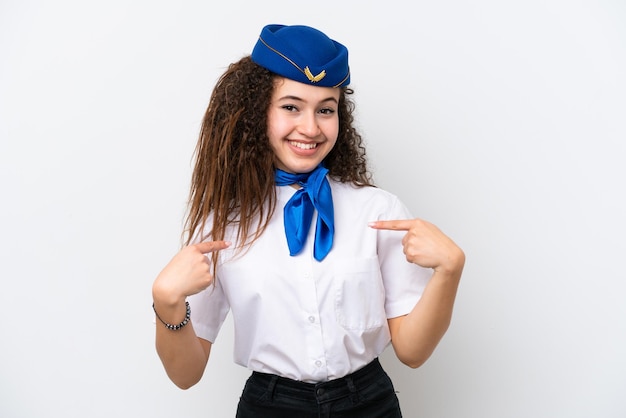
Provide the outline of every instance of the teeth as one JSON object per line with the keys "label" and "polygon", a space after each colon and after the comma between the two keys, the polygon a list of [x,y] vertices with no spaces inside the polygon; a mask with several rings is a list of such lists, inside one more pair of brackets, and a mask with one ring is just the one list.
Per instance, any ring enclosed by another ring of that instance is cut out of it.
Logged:
{"label": "teeth", "polygon": [[317,146],[317,144],[315,143],[311,143],[307,144],[299,142],[291,141],[289,141],[290,145],[306,150],[316,148]]}

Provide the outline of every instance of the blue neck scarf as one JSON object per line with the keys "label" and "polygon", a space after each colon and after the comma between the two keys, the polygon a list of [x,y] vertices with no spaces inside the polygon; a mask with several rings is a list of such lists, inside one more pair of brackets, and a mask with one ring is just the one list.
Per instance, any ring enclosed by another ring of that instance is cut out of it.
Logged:
{"label": "blue neck scarf", "polygon": [[302,251],[311,225],[314,209],[318,211],[315,235],[314,250],[314,258],[319,261],[323,260],[332,248],[334,231],[334,212],[331,189],[326,176],[328,170],[320,164],[317,168],[310,173],[300,174],[291,174],[276,168],[275,179],[277,185],[282,186],[287,185],[298,184],[303,187],[298,190],[286,204],[284,208],[284,225],[288,245],[291,257]]}

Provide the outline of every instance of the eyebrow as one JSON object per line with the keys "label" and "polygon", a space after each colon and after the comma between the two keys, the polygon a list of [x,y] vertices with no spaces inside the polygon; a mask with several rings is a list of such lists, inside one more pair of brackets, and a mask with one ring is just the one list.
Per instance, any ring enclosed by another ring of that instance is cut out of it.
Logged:
{"label": "eyebrow", "polygon": [[[293,100],[302,102],[306,102],[307,101],[297,96],[291,95],[286,95],[277,99],[278,101],[287,100]],[[326,98],[321,100],[319,103],[329,102],[330,101],[338,104],[338,100],[331,96],[331,97]]]}

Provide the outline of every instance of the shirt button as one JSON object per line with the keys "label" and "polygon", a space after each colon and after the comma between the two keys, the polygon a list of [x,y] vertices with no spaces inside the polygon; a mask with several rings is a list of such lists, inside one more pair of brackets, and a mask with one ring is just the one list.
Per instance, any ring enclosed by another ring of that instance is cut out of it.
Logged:
{"label": "shirt button", "polygon": [[309,316],[308,319],[311,323],[314,323],[315,321],[315,317],[313,316]]}
{"label": "shirt button", "polygon": [[322,364],[323,363],[319,360],[315,362],[315,365],[318,367],[320,367]]}

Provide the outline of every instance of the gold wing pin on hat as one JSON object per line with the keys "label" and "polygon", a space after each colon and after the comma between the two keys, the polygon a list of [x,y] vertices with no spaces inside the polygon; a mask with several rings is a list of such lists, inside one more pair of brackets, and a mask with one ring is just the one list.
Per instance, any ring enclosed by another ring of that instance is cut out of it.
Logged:
{"label": "gold wing pin on hat", "polygon": [[307,65],[304,69],[304,73],[309,80],[309,81],[314,82],[318,82],[324,78],[326,74],[325,70],[322,70],[319,74],[314,76],[310,70],[308,66]]}

